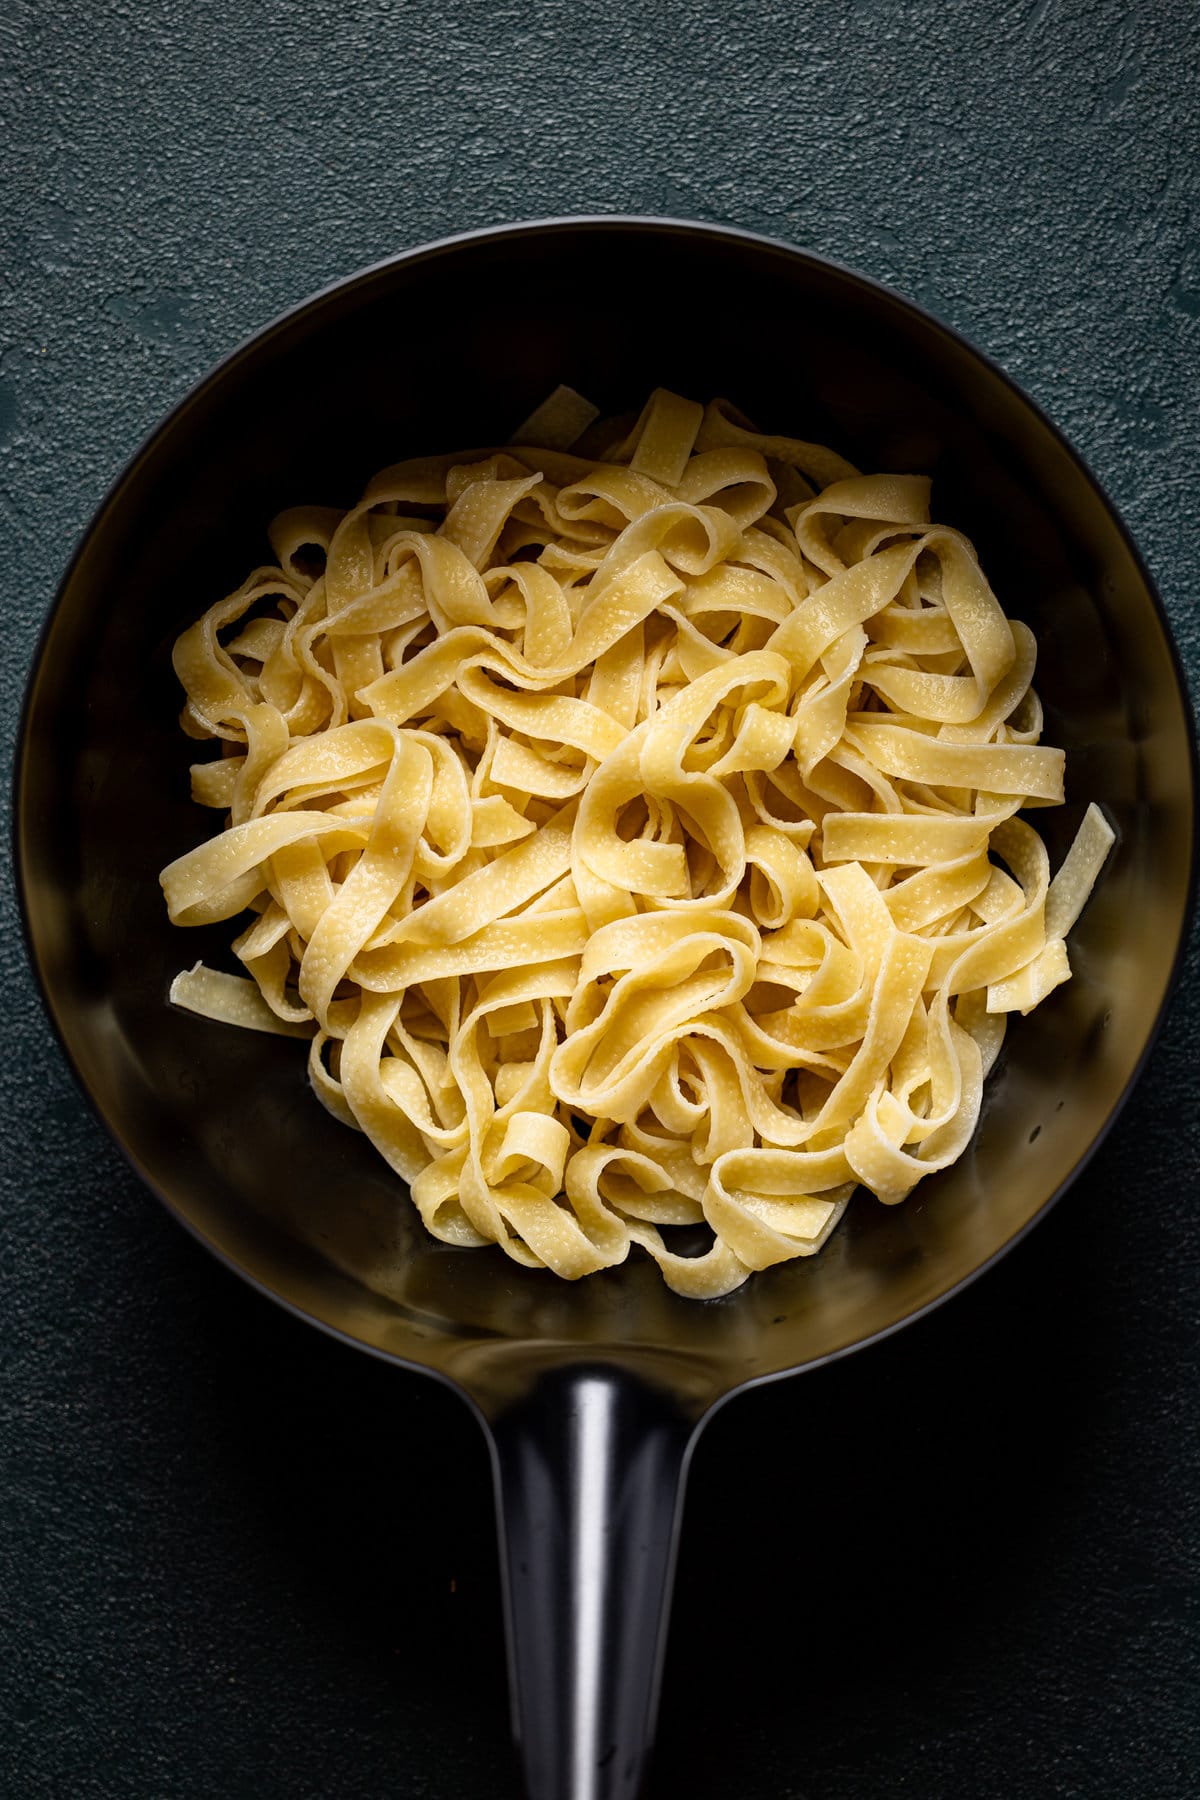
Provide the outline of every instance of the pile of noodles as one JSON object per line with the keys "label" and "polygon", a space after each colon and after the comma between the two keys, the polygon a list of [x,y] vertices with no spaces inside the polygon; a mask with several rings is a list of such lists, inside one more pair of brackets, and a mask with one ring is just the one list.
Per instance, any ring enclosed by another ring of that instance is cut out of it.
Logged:
{"label": "pile of noodles", "polygon": [[193,768],[194,799],[225,814],[225,828],[162,872],[171,920],[185,926],[250,915],[233,946],[245,977],[197,966],[172,984],[175,1003],[231,1024],[308,1034],[311,1086],[336,1118],[361,1129],[406,1184],[429,1232],[454,1245],[498,1244],[513,1258],[572,1279],[622,1261],[638,1243],[680,1294],[719,1296],[760,1268],[819,1249],[859,1183],[890,1204],[962,1153],[1010,1012],[1032,1009],[1070,973],[1065,941],[1113,839],[1094,806],[1053,881],[1042,840],[1018,811],[1063,802],[1064,753],[1041,744],[1033,633],[1002,611],[966,538],[930,521],[926,478],[860,474],[827,448],[752,431],[725,402],[701,405],[657,390],[632,428],[592,426],[568,452],[591,410],[561,389],[508,448],[408,461],[379,473],[350,512],[302,506],[273,521],[274,557],[181,637],[174,652],[189,734],[222,740],[223,755]]}

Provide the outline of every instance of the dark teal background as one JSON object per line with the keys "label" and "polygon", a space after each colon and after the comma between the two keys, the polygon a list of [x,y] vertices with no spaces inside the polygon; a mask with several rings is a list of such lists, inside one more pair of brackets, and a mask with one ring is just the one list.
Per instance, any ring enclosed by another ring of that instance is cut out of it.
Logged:
{"label": "dark teal background", "polygon": [[[626,0],[414,6],[409,0],[9,1],[0,17],[0,692],[6,765],[36,633],[77,536],[132,447],[211,362],[308,291],[403,246],[475,224],[576,210],[670,212],[755,227],[830,254],[915,296],[999,360],[1074,440],[1122,510],[1161,588],[1195,684],[1200,677],[1200,137],[1200,13],[1190,0],[767,4]],[[732,1404],[702,1443],[688,1503],[655,1792],[672,1800],[1012,1800],[1012,1796],[1182,1800],[1200,1791],[1196,1717],[1200,1404],[1197,1379],[1200,984],[1193,964],[1139,1091],[1085,1177],[1033,1237],[971,1291],[886,1346]],[[0,1792],[78,1800],[513,1800],[488,1467],[471,1420],[450,1396],[306,1332],[207,1259],[128,1173],[86,1109],[51,1039],[26,968],[8,881],[3,885],[0,1218]],[[615,296],[623,306],[686,305],[686,295]]]}

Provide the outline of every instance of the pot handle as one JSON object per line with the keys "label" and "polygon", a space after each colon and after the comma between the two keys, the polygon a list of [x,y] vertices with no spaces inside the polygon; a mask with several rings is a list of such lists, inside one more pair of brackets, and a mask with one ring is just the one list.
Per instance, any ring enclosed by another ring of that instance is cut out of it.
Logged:
{"label": "pot handle", "polygon": [[490,1420],[497,1501],[514,1730],[530,1800],[634,1800],[640,1792],[654,1733],[683,1489],[696,1425],[675,1400],[624,1369],[578,1365],[543,1374],[523,1398]]}

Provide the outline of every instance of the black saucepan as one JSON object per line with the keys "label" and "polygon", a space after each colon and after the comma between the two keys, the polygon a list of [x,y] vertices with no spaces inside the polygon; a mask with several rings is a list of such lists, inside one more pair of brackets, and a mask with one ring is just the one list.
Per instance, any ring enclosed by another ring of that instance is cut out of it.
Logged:
{"label": "black saucepan", "polygon": [[[355,276],[273,324],[196,388],[136,456],[94,519],[52,610],[29,685],[18,775],[18,861],[31,954],[65,1051],[124,1154],[185,1225],[261,1290],[351,1343],[451,1383],[472,1403],[492,1444],[501,1522],[515,1722],[533,1800],[594,1800],[637,1793],[651,1734],[682,1487],[691,1446],[711,1409],[736,1390],[838,1356],[911,1320],[968,1281],[1026,1230],[1087,1160],[1135,1078],[1165,1006],[1190,908],[1195,804],[1190,716],[1165,619],[1138,558],[1103,495],[1059,435],[1002,374],[944,326],[875,283],[773,242],[705,225],[606,218],[517,226],[438,242]],[[938,516],[968,531],[1006,607],[1037,630],[1048,740],[1067,747],[1069,806],[1038,816],[1059,858],[1090,798],[1103,803],[1119,845],[1073,938],[1074,981],[1011,1031],[969,1153],[898,1209],[861,1195],[821,1256],[760,1275],[725,1301],[698,1305],[673,1297],[644,1260],[573,1286],[516,1267],[497,1251],[458,1252],[425,1239],[403,1193],[365,1141],[335,1123],[307,1092],[301,1048],[186,1017],[167,1006],[169,978],[198,955],[220,956],[228,931],[180,933],[167,925],[156,874],[208,827],[190,803],[169,650],[176,633],[264,556],[266,520],[301,499],[350,504],[375,468],[410,453],[499,441],[560,380],[612,411],[633,407],[658,383],[695,396],[728,395],[766,427],[832,443],[865,468],[930,472]]]}

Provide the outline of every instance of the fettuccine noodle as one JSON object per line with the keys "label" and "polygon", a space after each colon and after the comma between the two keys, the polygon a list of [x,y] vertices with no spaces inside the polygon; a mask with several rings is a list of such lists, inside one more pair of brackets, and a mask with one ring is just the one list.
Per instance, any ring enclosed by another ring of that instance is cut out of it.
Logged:
{"label": "fettuccine noodle", "polygon": [[[566,449],[595,412],[561,389],[507,448],[409,461],[380,472],[348,513],[302,506],[273,521],[271,561],[181,636],[174,652],[191,736],[222,741],[223,756],[193,767],[193,798],[227,815],[224,829],[162,871],[170,919],[182,926],[252,916],[232,945],[246,976],[195,966],[172,984],[175,1003],[224,1022],[308,1036],[311,1084],[335,1117],[361,1129],[407,1185],[428,1231],[453,1245],[499,1244],[514,1260],[573,1279],[623,1261],[640,1244],[679,1294],[715,1297],[764,1267],[819,1250],[859,1183],[890,1204],[962,1153],[1010,1012],[1028,1012],[1071,974],[1064,942],[1113,840],[1094,805],[1053,881],[1044,844],[1019,811],[1063,802],[1064,752],[1041,745],[1033,633],[1001,611],[966,537],[930,520],[926,478],[861,474],[827,448],[755,432],[724,401],[702,406],[659,389],[632,426],[587,429],[588,455]],[[673,1228],[699,1226],[708,1236],[684,1251]]]}

